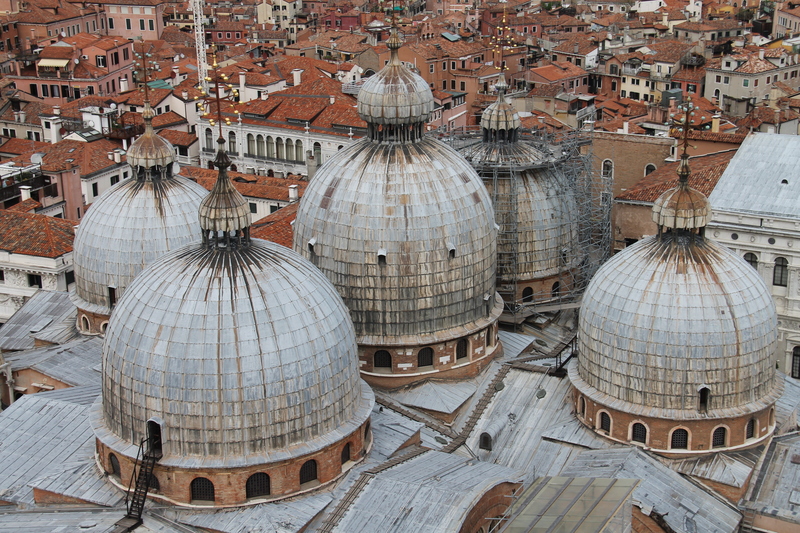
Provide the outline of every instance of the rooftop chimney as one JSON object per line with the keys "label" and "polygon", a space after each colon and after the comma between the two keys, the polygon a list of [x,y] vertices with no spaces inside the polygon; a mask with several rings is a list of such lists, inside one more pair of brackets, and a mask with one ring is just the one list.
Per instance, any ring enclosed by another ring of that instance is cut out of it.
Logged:
{"label": "rooftop chimney", "polygon": [[765,52],[763,48],[760,48],[759,51],[759,59],[764,59],[764,54]]}
{"label": "rooftop chimney", "polygon": [[330,103],[331,105],[335,104],[336,100],[336,99],[334,95],[330,95]]}
{"label": "rooftop chimney", "polygon": [[128,79],[126,78],[120,78],[119,81],[119,85],[120,93],[125,93],[128,89]]}
{"label": "rooftop chimney", "polygon": [[56,106],[58,105],[54,106],[53,107],[53,114],[58,116],[59,114],[60,116],[61,112],[60,106]]}
{"label": "rooftop chimney", "polygon": [[302,69],[294,69],[292,70],[293,80],[293,86],[297,86],[301,84],[301,78],[303,71]]}
{"label": "rooftop chimney", "polygon": [[21,196],[21,200],[23,201],[27,200],[31,198],[31,186],[25,185],[19,187],[19,189]]}
{"label": "rooftop chimney", "polygon": [[289,202],[291,203],[295,203],[299,200],[298,185],[294,184],[293,184],[289,186]]}

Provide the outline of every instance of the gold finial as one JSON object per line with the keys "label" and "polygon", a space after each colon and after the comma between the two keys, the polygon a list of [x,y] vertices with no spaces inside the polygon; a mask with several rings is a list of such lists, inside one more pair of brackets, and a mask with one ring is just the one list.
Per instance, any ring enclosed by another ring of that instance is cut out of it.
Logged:
{"label": "gold finial", "polygon": [[[215,58],[211,70],[205,80],[209,85],[209,94],[202,89],[202,83],[197,88],[201,93],[202,97],[196,97],[198,110],[205,111],[202,116],[208,119],[211,126],[218,126],[218,132],[219,136],[217,140],[219,147],[217,158],[215,164],[229,166],[230,162],[223,148],[225,141],[223,135],[222,124],[231,125],[231,119],[223,114],[223,109],[228,109],[235,115],[240,114],[236,106],[238,102],[239,92],[230,81],[229,77],[219,69]],[[211,104],[216,106],[215,118],[211,113]]]}
{"label": "gold finial", "polygon": [[159,63],[153,59],[153,55],[154,45],[140,41],[138,45],[134,45],[134,55],[135,59],[133,63],[134,70],[137,80],[138,89],[144,93],[145,110],[150,109],[149,113],[143,113],[143,118],[145,114],[149,114],[151,120],[153,114],[150,108],[149,89],[149,84],[153,79],[153,73],[161,71]]}

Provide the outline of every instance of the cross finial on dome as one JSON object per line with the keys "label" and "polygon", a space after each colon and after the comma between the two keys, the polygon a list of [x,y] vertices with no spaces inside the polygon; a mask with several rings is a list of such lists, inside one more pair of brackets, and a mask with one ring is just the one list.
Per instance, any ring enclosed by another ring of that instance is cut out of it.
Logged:
{"label": "cross finial on dome", "polygon": [[128,162],[134,170],[137,180],[144,180],[166,178],[171,177],[174,160],[174,149],[170,143],[156,134],[153,128],[152,122],[155,115],[150,103],[149,92],[149,83],[154,72],[160,70],[157,62],[152,59],[152,45],[147,46],[141,42],[138,47],[134,47],[134,71],[140,85],[138,90],[144,93],[144,109],[142,113],[145,128],[143,134],[133,142],[127,153]]}
{"label": "cross finial on dome", "polygon": [[[203,231],[203,241],[209,248],[233,249],[250,245],[250,213],[247,201],[235,188],[231,182],[227,172],[232,163],[226,152],[222,126],[223,122],[227,125],[231,124],[230,118],[223,116],[223,106],[234,108],[233,113],[238,114],[235,102],[238,93],[228,81],[228,76],[220,71],[215,59],[212,74],[204,80],[213,87],[214,95],[208,95],[201,89],[201,93],[206,97],[198,105],[215,106],[216,118],[208,118],[211,126],[217,125],[219,132],[217,154],[213,163],[218,169],[218,176],[215,184],[208,196],[202,202],[199,209],[200,226]],[[229,92],[225,97],[222,92]],[[203,115],[210,116],[210,112]]]}
{"label": "cross finial on dome", "polygon": [[[711,209],[707,197],[702,193],[690,187],[688,182],[690,174],[688,149],[689,145],[689,131],[692,127],[698,108],[692,104],[690,97],[686,102],[678,107],[684,114],[677,116],[671,113],[671,134],[680,136],[682,147],[681,159],[677,172],[679,179],[678,186],[663,193],[655,202],[653,208],[652,218],[659,228],[659,233],[664,229],[701,230],[706,226]],[[700,117],[700,123],[704,122],[705,117]]]}

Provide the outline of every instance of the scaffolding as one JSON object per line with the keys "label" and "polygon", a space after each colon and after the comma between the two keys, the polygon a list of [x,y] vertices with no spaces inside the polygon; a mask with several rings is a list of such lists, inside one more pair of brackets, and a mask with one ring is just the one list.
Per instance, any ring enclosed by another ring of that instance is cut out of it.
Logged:
{"label": "scaffolding", "polygon": [[577,308],[586,285],[602,263],[609,257],[611,249],[611,225],[612,183],[610,178],[592,170],[592,131],[574,130],[566,132],[549,133],[544,130],[519,130],[517,143],[493,143],[484,141],[480,127],[473,126],[438,134],[440,138],[465,155],[482,178],[492,198],[498,227],[497,254],[497,289],[506,304],[501,322],[520,324],[535,315]]}

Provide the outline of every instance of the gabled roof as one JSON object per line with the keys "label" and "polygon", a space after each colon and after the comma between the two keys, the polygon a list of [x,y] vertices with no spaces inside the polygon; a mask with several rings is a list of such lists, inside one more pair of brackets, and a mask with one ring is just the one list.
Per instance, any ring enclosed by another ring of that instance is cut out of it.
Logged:
{"label": "gabled roof", "polygon": [[31,156],[37,153],[42,154],[42,172],[60,172],[75,167],[79,167],[82,176],[87,176],[118,164],[108,159],[107,153],[119,148],[117,144],[105,139],[101,139],[90,142],[85,142],[65,139],[57,143],[43,147],[38,150],[30,151],[11,160],[23,164],[31,164]]}
{"label": "gabled roof", "polygon": [[74,238],[74,223],[66,220],[43,215],[6,210],[0,210],[0,250],[15,254],[52,258],[60,257],[72,251],[72,245]]}
{"label": "gabled roof", "polygon": [[[689,185],[707,196],[711,194],[723,173],[736,153],[736,149],[732,149],[705,155],[689,157],[689,164],[691,172],[689,178]],[[677,170],[679,163],[673,162],[665,164],[638,182],[622,194],[618,196],[617,200],[652,203],[664,193],[678,185],[678,179]]]}
{"label": "gabled roof", "polygon": [[[235,188],[245,197],[282,201],[289,202],[289,185],[298,185],[298,192],[301,197],[308,183],[307,181],[285,178],[277,178],[252,174],[247,174],[229,171],[228,173]],[[208,190],[211,190],[218,176],[218,171],[214,169],[208,169],[191,166],[181,167],[181,175],[193,180]]]}
{"label": "gabled roof", "polygon": [[170,129],[162,129],[158,131],[158,135],[169,141],[174,146],[179,146],[188,147],[198,141],[196,134]]}

